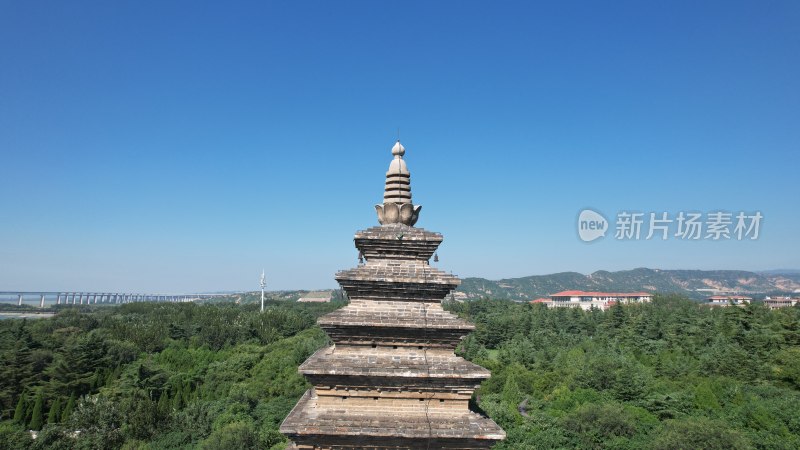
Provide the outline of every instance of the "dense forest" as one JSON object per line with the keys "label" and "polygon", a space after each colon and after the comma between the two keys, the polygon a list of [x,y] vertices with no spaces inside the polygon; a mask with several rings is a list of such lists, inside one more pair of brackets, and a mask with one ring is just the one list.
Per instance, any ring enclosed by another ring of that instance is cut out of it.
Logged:
{"label": "dense forest", "polygon": [[[605,312],[557,309],[490,299],[447,304],[447,308],[478,325],[457,352],[492,370],[493,374],[476,393],[472,406],[493,418],[509,433],[499,449],[574,448],[783,448],[800,449],[800,307],[771,311],[760,305],[711,309],[679,297],[657,296],[652,304],[616,306]],[[114,307],[66,307],[51,319],[0,321],[0,448],[155,449],[194,448],[223,449],[283,449],[285,440],[276,429],[307,386],[296,367],[328,339],[315,324],[316,318],[344,303],[312,304],[270,300],[266,313],[259,313],[255,304],[131,304]]]}
{"label": "dense forest", "polygon": [[509,436],[497,449],[559,448],[744,449],[751,448],[800,449],[800,307],[771,311],[760,303],[745,307],[709,308],[676,296],[656,296],[652,304],[615,306],[605,312],[562,308],[547,310],[545,306],[483,300],[450,305],[450,309],[477,323],[477,330],[462,343],[462,355],[492,370],[493,376],[481,385],[475,404],[505,429]]}
{"label": "dense forest", "polygon": [[[307,386],[296,367],[314,351],[327,343],[327,336],[314,324],[317,317],[343,304],[304,304],[271,301],[262,315],[256,305],[147,303],[128,304],[115,307],[65,307],[52,319],[22,320],[0,320],[0,448],[95,449],[118,448],[132,449],[191,448],[226,449],[256,449],[283,448],[284,438],[276,429]],[[27,430],[40,430],[35,440]]]}

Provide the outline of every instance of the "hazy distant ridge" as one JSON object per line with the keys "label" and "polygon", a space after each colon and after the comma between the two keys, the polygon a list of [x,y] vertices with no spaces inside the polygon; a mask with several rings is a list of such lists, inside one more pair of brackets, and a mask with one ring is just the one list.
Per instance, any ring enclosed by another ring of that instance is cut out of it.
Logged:
{"label": "hazy distant ridge", "polygon": [[744,293],[766,293],[793,292],[800,289],[800,273],[788,270],[784,273],[725,270],[667,270],[638,268],[631,270],[613,272],[605,271],[598,271],[588,275],[572,272],[559,273],[498,280],[494,281],[481,278],[465,278],[458,290],[465,293],[469,297],[483,297],[502,298],[516,300],[531,300],[564,290],[572,289],[602,291],[626,291],[673,292],[686,294],[693,298],[700,298],[708,294],[696,289],[718,289],[736,291]]}

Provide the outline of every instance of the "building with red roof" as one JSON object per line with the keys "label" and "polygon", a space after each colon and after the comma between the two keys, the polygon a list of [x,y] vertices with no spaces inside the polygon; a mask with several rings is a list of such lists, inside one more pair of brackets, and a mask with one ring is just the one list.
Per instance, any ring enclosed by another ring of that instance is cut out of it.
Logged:
{"label": "building with red roof", "polygon": [[548,306],[552,303],[552,300],[548,298],[540,298],[530,301],[531,304],[544,304]]}

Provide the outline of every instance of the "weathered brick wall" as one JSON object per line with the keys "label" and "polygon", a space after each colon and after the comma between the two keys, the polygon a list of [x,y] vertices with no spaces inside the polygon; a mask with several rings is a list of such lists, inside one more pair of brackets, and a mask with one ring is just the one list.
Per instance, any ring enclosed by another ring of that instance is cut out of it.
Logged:
{"label": "weathered brick wall", "polygon": [[442,240],[441,235],[403,225],[385,225],[360,232],[356,235],[356,245],[367,261],[355,268],[337,273],[336,278],[351,300],[349,305],[320,318],[318,322],[336,344],[313,353],[298,369],[314,386],[298,403],[281,426],[281,431],[291,438],[295,449],[483,449],[506,436],[492,420],[469,410],[469,401],[474,391],[490,374],[487,370],[454,355],[455,346],[475,327],[442,309],[440,301],[460,283],[459,278],[430,266],[428,261]]}

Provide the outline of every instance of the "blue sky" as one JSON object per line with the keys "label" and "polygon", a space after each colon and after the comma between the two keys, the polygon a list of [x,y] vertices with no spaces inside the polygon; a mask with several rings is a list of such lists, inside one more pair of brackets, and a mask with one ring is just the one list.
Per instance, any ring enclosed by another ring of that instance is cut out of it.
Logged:
{"label": "blue sky", "polygon": [[[203,291],[255,289],[263,266],[271,289],[334,287],[334,271],[356,265],[353,232],[377,224],[373,205],[381,201],[384,177],[399,126],[410,171],[415,202],[424,205],[418,226],[444,233],[439,266],[460,276],[511,277],[567,271],[619,270],[638,267],[759,270],[800,267],[800,201],[800,2],[770,2],[409,2],[1,2],[0,10],[0,290],[68,290]],[[608,237],[587,244],[577,239],[576,218],[588,206],[612,219],[620,211],[760,211],[764,216],[758,241],[621,241]]]}

